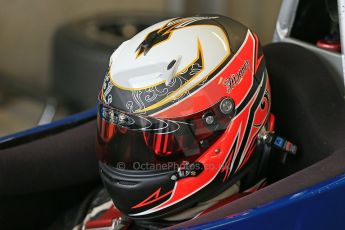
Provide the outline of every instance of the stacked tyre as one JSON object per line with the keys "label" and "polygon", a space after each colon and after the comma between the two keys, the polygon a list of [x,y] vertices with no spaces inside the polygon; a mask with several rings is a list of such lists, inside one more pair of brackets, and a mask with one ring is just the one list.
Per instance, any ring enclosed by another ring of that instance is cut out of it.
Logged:
{"label": "stacked tyre", "polygon": [[155,23],[162,20],[162,17],[142,16],[123,16],[116,14],[117,15],[99,16],[92,17],[62,26],[55,34],[53,45],[53,90],[58,100],[69,107],[72,112],[75,112],[95,106],[104,75],[107,68],[110,56],[114,50],[123,42],[129,39],[138,32]]}

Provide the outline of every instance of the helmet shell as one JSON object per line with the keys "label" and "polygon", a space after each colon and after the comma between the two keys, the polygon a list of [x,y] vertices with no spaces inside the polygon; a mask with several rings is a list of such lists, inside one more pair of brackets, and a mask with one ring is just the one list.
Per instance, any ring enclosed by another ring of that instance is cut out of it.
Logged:
{"label": "helmet shell", "polygon": [[223,191],[241,178],[251,166],[251,162],[257,154],[256,147],[258,134],[267,122],[271,104],[270,87],[261,46],[255,33],[237,21],[218,15],[201,15],[196,17],[174,18],[158,23],[142,31],[119,47],[111,56],[109,67],[99,97],[101,104],[128,113],[160,119],[173,119],[190,116],[206,110],[225,98],[232,98],[235,108],[232,119],[222,135],[195,160],[205,166],[202,172],[196,176],[173,180],[174,171],[141,170],[129,170],[113,167],[102,161],[100,162],[102,179],[117,208],[133,219],[151,219],[172,214],[197,202],[204,201]]}

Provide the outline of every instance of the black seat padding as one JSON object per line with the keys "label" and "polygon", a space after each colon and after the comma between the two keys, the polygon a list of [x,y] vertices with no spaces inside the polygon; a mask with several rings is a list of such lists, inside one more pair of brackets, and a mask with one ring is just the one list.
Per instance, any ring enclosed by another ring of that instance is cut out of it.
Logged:
{"label": "black seat padding", "polygon": [[326,157],[337,149],[345,146],[345,101],[331,75],[332,73],[317,55],[310,51],[297,45],[289,43],[273,43],[264,48],[265,57],[270,78],[272,93],[272,110],[276,117],[276,129],[277,133],[290,139],[298,144],[299,150],[299,157],[293,158],[288,158],[287,164],[283,166],[280,165],[272,166],[270,174],[273,180],[282,178],[306,167]]}
{"label": "black seat padding", "polygon": [[4,149],[0,150],[0,197],[5,195],[17,195],[56,189],[75,185],[96,180],[98,177],[98,165],[95,152],[96,130],[96,119],[93,120],[66,130],[65,130],[24,143]]}
{"label": "black seat padding", "polygon": [[98,165],[95,152],[96,126],[96,120],[95,117],[91,120],[70,128],[60,127],[55,130],[50,130],[46,135],[33,138],[29,140],[4,149],[0,149],[0,223],[1,229],[44,229],[70,209],[80,204],[90,193],[94,188],[100,184],[98,172]]}
{"label": "black seat padding", "polygon": [[345,102],[337,87],[333,81],[329,71],[319,58],[312,52],[295,44],[285,43],[274,43],[264,47],[268,71],[270,78],[272,90],[272,110],[276,116],[276,129],[278,133],[289,138],[297,143],[299,147],[299,157],[289,158],[286,165],[271,165],[270,172],[272,181],[280,180],[259,191],[220,208],[196,219],[190,220],[175,226],[174,229],[209,222],[265,204],[272,201],[334,177],[345,172],[345,135]]}

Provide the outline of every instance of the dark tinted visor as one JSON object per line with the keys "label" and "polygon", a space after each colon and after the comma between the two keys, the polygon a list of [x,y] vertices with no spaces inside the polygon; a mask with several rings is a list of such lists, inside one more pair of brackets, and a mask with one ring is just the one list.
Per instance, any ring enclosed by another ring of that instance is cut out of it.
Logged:
{"label": "dark tinted visor", "polygon": [[160,119],[137,114],[131,114],[107,106],[101,103],[98,112],[97,151],[99,160],[117,168],[143,170],[164,169],[169,169],[179,164],[183,161],[193,161],[197,158],[218,139],[230,123],[233,114],[225,114],[221,107],[223,100],[205,110],[183,118]]}

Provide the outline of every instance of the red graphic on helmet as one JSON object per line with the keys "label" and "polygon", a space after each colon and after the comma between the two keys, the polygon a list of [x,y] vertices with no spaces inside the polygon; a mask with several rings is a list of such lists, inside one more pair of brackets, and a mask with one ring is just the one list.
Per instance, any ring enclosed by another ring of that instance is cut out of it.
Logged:
{"label": "red graphic on helmet", "polygon": [[137,208],[141,208],[142,207],[153,203],[160,200],[161,199],[171,194],[172,192],[172,190],[162,195],[160,195],[161,188],[158,189],[151,195],[143,201],[136,205],[132,207],[133,209]]}

